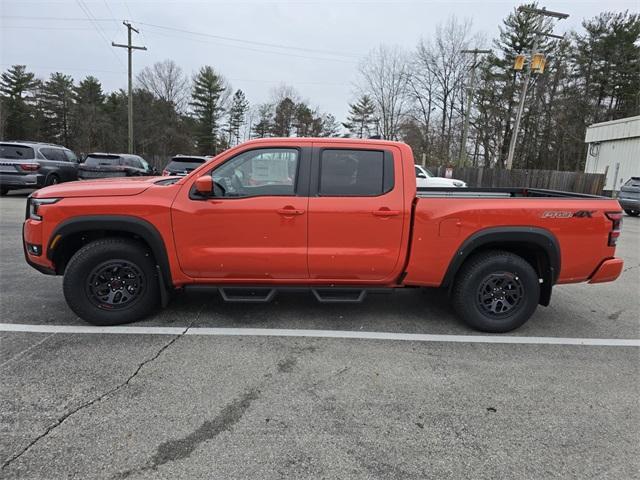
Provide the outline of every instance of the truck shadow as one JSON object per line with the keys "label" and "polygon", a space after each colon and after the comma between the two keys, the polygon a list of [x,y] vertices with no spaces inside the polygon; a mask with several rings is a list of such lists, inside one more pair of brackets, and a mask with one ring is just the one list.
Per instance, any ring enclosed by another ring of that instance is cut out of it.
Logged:
{"label": "truck shadow", "polygon": [[157,314],[152,322],[190,324],[194,327],[262,328],[336,330],[381,331],[395,331],[409,333],[451,333],[452,329],[468,332],[467,328],[456,318],[448,302],[446,291],[438,289],[399,289],[390,293],[370,294],[360,303],[320,303],[309,293],[279,292],[272,302],[266,303],[225,303],[217,292],[191,291],[175,295],[168,307]]}

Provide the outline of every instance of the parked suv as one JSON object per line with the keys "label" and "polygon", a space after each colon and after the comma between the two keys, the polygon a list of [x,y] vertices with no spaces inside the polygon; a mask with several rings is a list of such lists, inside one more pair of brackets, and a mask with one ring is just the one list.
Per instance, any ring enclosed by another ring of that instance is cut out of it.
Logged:
{"label": "parked suv", "polygon": [[631,177],[621,188],[619,193],[618,200],[620,204],[627,214],[631,216],[638,216],[640,213],[640,177]]}
{"label": "parked suv", "polygon": [[77,180],[78,159],[74,152],[62,146],[54,144],[28,141],[9,141],[0,143],[0,194],[4,195],[11,190],[27,188],[37,188],[56,184],[61,182]]}
{"label": "parked suv", "polygon": [[170,176],[184,176],[192,171],[213,157],[207,156],[175,155],[165,167],[161,175]]}
{"label": "parked suv", "polygon": [[78,178],[84,179],[137,176],[144,176],[155,175],[156,171],[141,157],[137,155],[127,154],[90,153],[79,167],[78,172]]}

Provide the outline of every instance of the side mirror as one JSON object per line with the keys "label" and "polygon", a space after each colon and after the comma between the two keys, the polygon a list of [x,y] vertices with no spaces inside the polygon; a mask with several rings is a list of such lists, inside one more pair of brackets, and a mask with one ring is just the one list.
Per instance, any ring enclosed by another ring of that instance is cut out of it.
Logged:
{"label": "side mirror", "polygon": [[417,177],[420,178],[427,178],[427,175],[421,172],[417,174]]}
{"label": "side mirror", "polygon": [[213,188],[214,184],[211,175],[204,175],[196,179],[195,184],[195,190],[203,196],[210,196],[213,192]]}

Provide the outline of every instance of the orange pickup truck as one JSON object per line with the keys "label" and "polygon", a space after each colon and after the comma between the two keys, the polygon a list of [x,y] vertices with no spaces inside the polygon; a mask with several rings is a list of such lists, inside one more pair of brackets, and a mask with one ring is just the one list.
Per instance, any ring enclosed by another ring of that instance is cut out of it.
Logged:
{"label": "orange pickup truck", "polygon": [[43,273],[64,275],[63,291],[70,308],[85,321],[100,325],[114,325],[138,320],[168,302],[174,289],[207,286],[217,290],[226,301],[269,301],[281,289],[308,289],[322,302],[362,301],[367,292],[393,288],[440,287],[447,292],[458,315],[471,327],[488,332],[508,332],[527,321],[539,304],[549,305],[553,284],[615,281],[624,264],[614,256],[623,213],[616,199],[536,189],[510,188],[443,188],[417,189],[412,151],[406,144],[390,141],[316,138],[270,138],[250,141],[222,153],[184,177],[152,177],[93,180],[46,187],[29,196],[23,233],[26,262]]}

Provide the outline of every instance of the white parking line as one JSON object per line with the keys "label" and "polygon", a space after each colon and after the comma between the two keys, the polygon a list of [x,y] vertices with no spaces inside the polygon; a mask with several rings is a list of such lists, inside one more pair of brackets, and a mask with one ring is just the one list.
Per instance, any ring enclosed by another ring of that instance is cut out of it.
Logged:
{"label": "white parking line", "polygon": [[503,335],[455,335],[423,334],[329,330],[275,329],[237,328],[206,328],[198,327],[188,329],[185,333],[185,327],[118,326],[108,327],[64,325],[37,325],[0,323],[0,332],[14,332],[70,334],[126,334],[149,335],[177,335],[181,334],[201,336],[245,336],[326,338],[436,342],[472,343],[508,344],[567,345],[640,347],[640,339],[594,338],[534,337]]}

